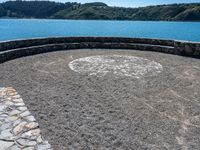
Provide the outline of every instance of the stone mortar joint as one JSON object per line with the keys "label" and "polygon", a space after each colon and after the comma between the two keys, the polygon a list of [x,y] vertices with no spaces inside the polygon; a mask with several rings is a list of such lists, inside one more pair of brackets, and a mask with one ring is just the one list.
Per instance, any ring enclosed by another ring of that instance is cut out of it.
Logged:
{"label": "stone mortar joint", "polygon": [[3,88],[0,87],[0,149],[3,150],[53,150],[48,142],[44,140],[40,133],[39,125],[36,121],[35,119],[28,110],[19,94],[16,91],[16,90],[11,87]]}

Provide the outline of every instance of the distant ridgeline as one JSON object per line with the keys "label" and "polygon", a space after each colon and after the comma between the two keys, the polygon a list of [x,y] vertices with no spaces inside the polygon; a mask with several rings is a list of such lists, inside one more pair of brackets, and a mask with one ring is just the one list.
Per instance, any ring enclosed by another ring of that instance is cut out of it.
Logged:
{"label": "distant ridgeline", "polygon": [[23,1],[9,1],[0,3],[0,17],[3,18],[40,18],[63,19],[93,19],[116,20],[150,20],[185,21],[200,21],[200,3],[182,4],[177,4],[163,5],[134,8],[112,7],[100,2],[82,4],[74,2],[75,3],[66,2],[68,3],[61,3],[46,1]]}

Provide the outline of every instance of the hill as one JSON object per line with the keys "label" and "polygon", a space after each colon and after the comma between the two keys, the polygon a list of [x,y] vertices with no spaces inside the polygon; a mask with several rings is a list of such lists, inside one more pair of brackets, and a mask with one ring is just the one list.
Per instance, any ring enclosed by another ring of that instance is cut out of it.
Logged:
{"label": "hill", "polygon": [[65,3],[61,3],[46,1],[23,1],[17,0],[19,1],[8,1],[0,4],[0,17],[23,18],[40,18],[63,19],[93,19],[116,20],[142,20],[161,21],[159,20],[168,21],[200,21],[200,3],[182,4],[161,5],[136,8],[112,7],[100,2],[82,4],[74,2],[74,3],[69,2]]}

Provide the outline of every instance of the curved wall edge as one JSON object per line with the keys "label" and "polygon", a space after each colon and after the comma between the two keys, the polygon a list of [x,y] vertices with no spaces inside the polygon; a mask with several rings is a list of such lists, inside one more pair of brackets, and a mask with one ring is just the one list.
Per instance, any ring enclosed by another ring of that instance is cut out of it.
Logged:
{"label": "curved wall edge", "polygon": [[42,38],[34,39],[20,40],[0,42],[0,63],[10,60],[22,57],[27,56],[55,51],[63,50],[78,49],[83,49],[87,48],[92,49],[102,48],[107,49],[129,49],[147,51],[151,51],[160,52],[179,55],[197,58],[200,58],[200,43],[196,42],[165,40],[156,39],[138,38],[133,38],[111,37],[56,37],[54,38]]}

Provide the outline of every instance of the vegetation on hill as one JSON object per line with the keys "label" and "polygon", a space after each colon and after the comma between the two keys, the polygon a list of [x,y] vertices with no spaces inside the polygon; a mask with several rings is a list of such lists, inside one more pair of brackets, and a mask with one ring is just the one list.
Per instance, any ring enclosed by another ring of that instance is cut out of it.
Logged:
{"label": "vegetation on hill", "polygon": [[82,4],[74,2],[75,3],[66,2],[68,3],[61,3],[46,1],[23,1],[19,0],[17,1],[9,1],[0,3],[0,17],[4,17],[27,18],[41,18],[64,19],[103,19],[108,20],[106,19],[113,20],[150,20],[185,21],[200,21],[200,3],[184,4],[179,4],[163,5],[134,8],[112,7],[100,2]]}
{"label": "vegetation on hill", "polygon": [[4,8],[3,9],[2,5],[0,5],[0,16],[6,16],[6,12]]}
{"label": "vegetation on hill", "polygon": [[1,4],[1,6],[5,9],[3,10],[7,10],[7,16],[10,17],[20,17],[18,18],[25,17],[42,18],[47,18],[52,15],[59,11],[60,11],[72,5],[71,3],[67,4],[59,3],[44,1],[9,1]]}

